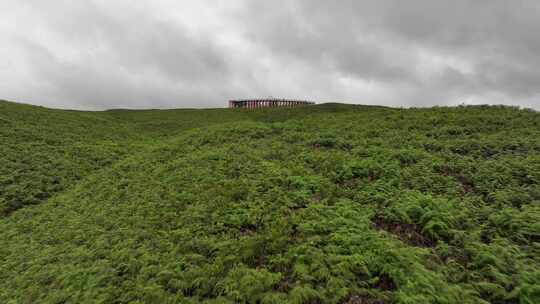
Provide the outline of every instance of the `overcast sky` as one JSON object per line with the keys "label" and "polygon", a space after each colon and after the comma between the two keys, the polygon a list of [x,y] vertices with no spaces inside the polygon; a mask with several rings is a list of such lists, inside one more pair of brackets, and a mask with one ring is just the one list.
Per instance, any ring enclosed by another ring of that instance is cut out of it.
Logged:
{"label": "overcast sky", "polygon": [[230,98],[264,97],[268,96],[307,99],[323,102],[334,101],[409,107],[420,106],[488,103],[517,105],[540,109],[540,1],[500,0],[423,0],[419,1],[385,0],[368,1],[286,0],[263,1],[255,0],[134,1],[110,0],[61,1],[51,0],[0,0],[0,98],[53,107],[80,109],[200,107],[223,107]]}

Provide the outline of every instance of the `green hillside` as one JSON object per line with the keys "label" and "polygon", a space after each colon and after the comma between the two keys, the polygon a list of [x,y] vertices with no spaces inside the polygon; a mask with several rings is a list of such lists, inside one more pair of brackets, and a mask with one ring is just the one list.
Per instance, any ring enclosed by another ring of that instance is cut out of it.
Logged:
{"label": "green hillside", "polygon": [[540,303],[540,113],[508,107],[477,106],[450,108],[407,109],[329,104],[290,109],[126,110],[95,112],[64,111],[0,101],[0,303],[411,303]]}

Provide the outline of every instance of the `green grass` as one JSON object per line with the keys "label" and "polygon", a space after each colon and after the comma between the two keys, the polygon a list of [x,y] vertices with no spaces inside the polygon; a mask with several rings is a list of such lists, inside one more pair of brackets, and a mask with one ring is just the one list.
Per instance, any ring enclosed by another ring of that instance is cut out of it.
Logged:
{"label": "green grass", "polygon": [[56,110],[0,101],[0,303],[489,303],[540,303],[540,113],[513,108],[480,106],[451,108],[407,109],[330,104],[288,109],[231,110],[227,109],[80,112]]}

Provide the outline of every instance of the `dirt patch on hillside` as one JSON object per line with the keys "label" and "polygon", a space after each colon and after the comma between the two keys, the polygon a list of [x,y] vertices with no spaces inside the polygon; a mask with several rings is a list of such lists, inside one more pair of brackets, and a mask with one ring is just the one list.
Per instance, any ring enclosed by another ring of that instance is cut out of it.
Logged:
{"label": "dirt patch on hillside", "polygon": [[390,233],[394,235],[402,241],[412,246],[421,247],[434,247],[435,241],[429,237],[422,234],[420,228],[415,225],[406,223],[393,222],[386,219],[382,217],[376,217],[373,221],[375,229],[379,230],[383,230]]}

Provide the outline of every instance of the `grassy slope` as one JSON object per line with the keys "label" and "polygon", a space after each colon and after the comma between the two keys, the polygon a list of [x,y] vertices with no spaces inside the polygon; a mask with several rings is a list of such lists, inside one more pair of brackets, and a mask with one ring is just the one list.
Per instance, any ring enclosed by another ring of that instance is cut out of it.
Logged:
{"label": "grassy slope", "polygon": [[3,213],[0,223],[0,302],[103,303],[249,302],[280,303],[483,303],[536,303],[540,298],[540,114],[498,107],[441,108],[408,110],[332,105],[292,109],[268,109],[249,112],[225,110],[192,110],[77,112],[53,110],[0,102],[0,202]]}

